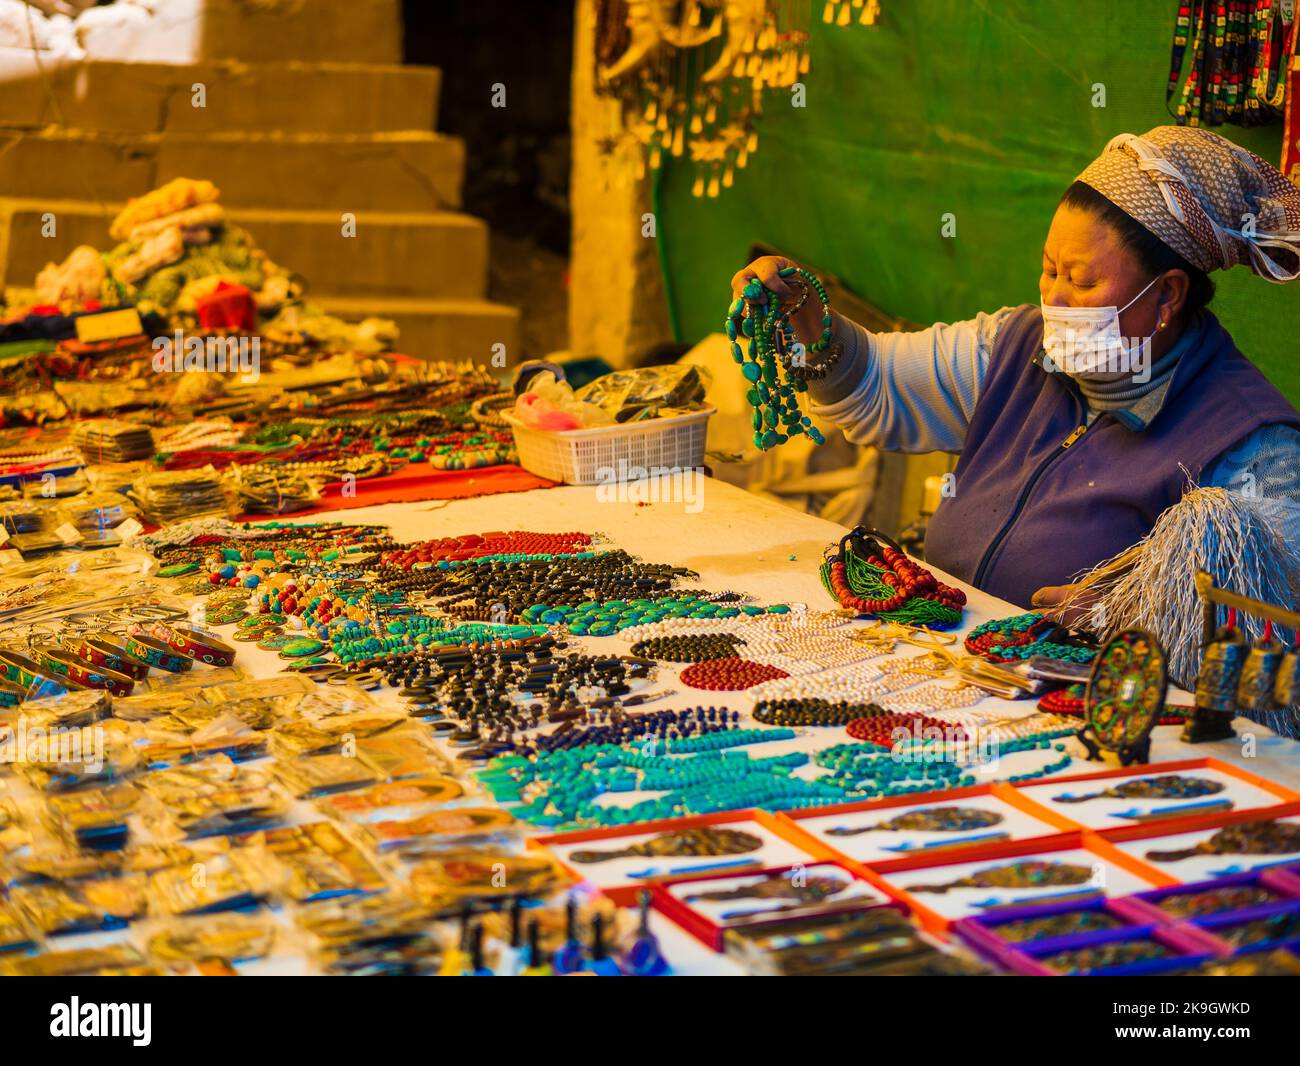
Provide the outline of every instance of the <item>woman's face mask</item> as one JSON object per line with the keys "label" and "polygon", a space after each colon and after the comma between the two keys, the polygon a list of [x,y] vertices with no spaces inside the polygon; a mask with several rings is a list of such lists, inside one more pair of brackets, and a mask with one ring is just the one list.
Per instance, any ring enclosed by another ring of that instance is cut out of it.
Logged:
{"label": "woman's face mask", "polygon": [[1070,375],[1110,372],[1130,374],[1141,372],[1150,362],[1146,360],[1147,344],[1155,332],[1130,347],[1121,333],[1120,314],[1129,308],[1157,282],[1162,275],[1157,275],[1121,309],[1114,306],[1086,307],[1054,306],[1040,300],[1044,329],[1043,348],[1055,367]]}

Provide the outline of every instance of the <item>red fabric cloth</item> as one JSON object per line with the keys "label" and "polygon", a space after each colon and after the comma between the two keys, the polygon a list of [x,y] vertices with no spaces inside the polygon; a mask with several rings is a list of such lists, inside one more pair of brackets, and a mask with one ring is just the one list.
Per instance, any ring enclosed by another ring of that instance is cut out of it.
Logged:
{"label": "red fabric cloth", "polygon": [[[391,503],[461,498],[554,487],[555,483],[536,476],[513,464],[458,471],[437,471],[422,463],[408,465],[398,472],[379,478],[362,479],[355,482],[355,496],[342,495],[343,482],[333,482],[326,486],[320,505],[311,509],[292,513],[289,518],[331,511],[352,509]],[[266,515],[241,515],[241,521],[266,521]]]}
{"label": "red fabric cloth", "polygon": [[202,329],[233,329],[251,333],[256,327],[256,307],[252,292],[245,286],[221,281],[213,292],[196,300],[199,323]]}

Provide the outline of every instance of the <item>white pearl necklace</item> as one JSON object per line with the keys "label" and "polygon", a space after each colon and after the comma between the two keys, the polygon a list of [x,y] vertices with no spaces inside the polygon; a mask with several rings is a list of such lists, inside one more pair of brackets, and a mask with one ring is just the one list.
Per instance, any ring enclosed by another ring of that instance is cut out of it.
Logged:
{"label": "white pearl necklace", "polygon": [[764,682],[745,691],[756,700],[817,697],[834,701],[873,702],[875,693],[875,684],[882,675],[875,667],[861,664]]}
{"label": "white pearl necklace", "polygon": [[953,711],[979,703],[987,694],[982,690],[970,685],[960,685],[954,688],[942,682],[935,681],[906,691],[898,695],[886,695],[877,701],[889,711],[919,713],[937,717],[940,711]]}
{"label": "white pearl necklace", "polygon": [[631,643],[658,637],[699,632],[734,632],[734,626],[730,625],[735,619],[717,619],[673,618],[651,623],[645,623],[628,627],[618,631],[616,635],[620,638]]}

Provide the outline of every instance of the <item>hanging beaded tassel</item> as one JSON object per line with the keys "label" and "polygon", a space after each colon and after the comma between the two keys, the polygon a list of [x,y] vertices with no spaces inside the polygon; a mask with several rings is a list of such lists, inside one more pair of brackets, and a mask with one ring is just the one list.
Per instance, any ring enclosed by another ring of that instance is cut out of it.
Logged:
{"label": "hanging beaded tassel", "polygon": [[[817,293],[823,309],[821,337],[806,349],[808,353],[824,351],[832,337],[832,320],[828,295],[820,280],[808,271],[794,267],[787,267],[778,272],[782,278],[797,277],[806,283],[804,296],[795,307],[783,311],[780,299],[756,279],[751,280],[729,309],[725,329],[732,345],[732,354],[750,387],[745,396],[753,409],[754,444],[762,451],[786,442],[792,435],[805,434],[816,444],[824,444],[824,437],[801,410],[798,396],[807,389],[807,381],[794,369],[803,352],[789,319],[807,297],[807,286]],[[742,349],[741,336],[749,339],[748,353]]]}
{"label": "hanging beaded tassel", "polygon": [[868,531],[859,527],[834,546],[820,568],[820,577],[829,594],[844,608],[890,621],[936,628],[950,628],[960,623],[966,599],[965,592],[939,582],[933,574],[905,555],[899,547],[878,531]]}
{"label": "hanging beaded tassel", "polygon": [[[1168,653],[1171,679],[1184,688],[1195,686],[1201,661],[1204,609],[1194,584],[1198,569],[1210,573],[1216,585],[1254,599],[1276,604],[1294,604],[1300,585],[1300,552],[1279,535],[1277,506],[1264,498],[1252,498],[1219,487],[1189,488],[1180,501],[1162,512],[1150,534],[1140,542],[1123,567],[1116,566],[1121,557],[1103,562],[1080,581],[1092,597],[1083,627],[1104,638],[1123,628],[1142,628],[1158,635]],[[1253,641],[1263,633],[1263,622],[1247,616],[1241,620],[1242,638]],[[1293,634],[1275,629],[1275,638],[1289,644]]]}

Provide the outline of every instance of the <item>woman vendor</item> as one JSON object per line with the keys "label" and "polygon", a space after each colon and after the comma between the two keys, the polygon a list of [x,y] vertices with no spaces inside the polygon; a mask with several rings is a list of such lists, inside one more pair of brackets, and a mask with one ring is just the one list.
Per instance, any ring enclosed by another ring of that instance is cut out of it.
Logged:
{"label": "woman vendor", "polygon": [[[1051,608],[1067,600],[1075,577],[1140,540],[1193,481],[1291,504],[1300,503],[1300,413],[1240,352],[1208,306],[1215,290],[1208,273],[1242,263],[1266,280],[1281,283],[1300,277],[1300,191],[1263,159],[1204,129],[1168,126],[1115,137],[1064,193],[1045,238],[1039,286],[1041,301],[914,333],[874,334],[836,314],[830,347],[806,359],[813,413],[840,426],[852,442],[908,452],[960,451],[953,487],[929,523],[926,560],[957,578],[1013,603]],[[736,294],[754,277],[787,303],[800,294],[777,273],[791,262],[764,256],[737,274],[731,283]],[[807,346],[822,332],[821,307],[811,299],[791,320]]]}

